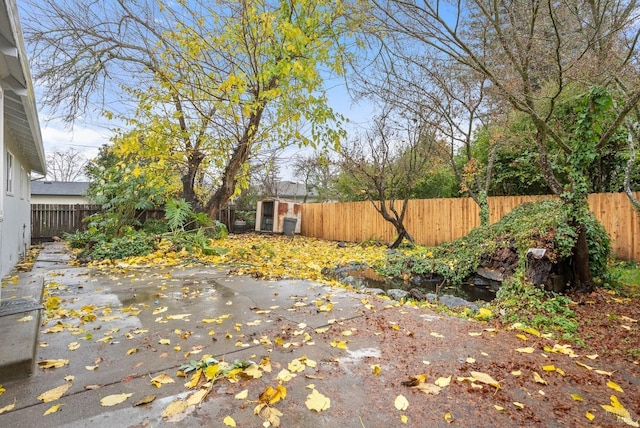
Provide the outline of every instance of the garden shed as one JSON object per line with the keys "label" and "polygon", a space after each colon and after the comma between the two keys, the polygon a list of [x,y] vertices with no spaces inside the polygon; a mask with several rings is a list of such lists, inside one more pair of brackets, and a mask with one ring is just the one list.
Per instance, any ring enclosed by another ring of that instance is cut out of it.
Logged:
{"label": "garden shed", "polygon": [[[255,230],[260,232],[281,233],[291,234],[294,233],[300,233],[301,227],[301,204],[295,202],[278,199],[265,199],[257,203],[256,219]],[[292,227],[291,233],[288,233],[288,227]]]}

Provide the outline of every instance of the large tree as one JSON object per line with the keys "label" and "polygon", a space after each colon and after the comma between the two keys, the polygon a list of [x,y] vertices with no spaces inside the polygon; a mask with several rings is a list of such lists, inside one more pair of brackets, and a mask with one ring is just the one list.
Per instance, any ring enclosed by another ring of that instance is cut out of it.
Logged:
{"label": "large tree", "polygon": [[[102,2],[41,0],[28,3],[25,32],[37,59],[34,65],[35,75],[45,88],[45,102],[58,106],[67,121],[72,121],[91,107],[106,115],[119,117],[126,127],[116,149],[123,156],[141,159],[150,156],[173,167],[182,184],[182,196],[188,201],[214,215],[247,179],[247,162],[252,154],[268,145],[294,141],[301,145],[315,145],[321,142],[337,144],[340,133],[336,127],[339,119],[327,105],[322,73],[342,73],[340,40],[345,29],[345,5],[341,2],[320,2],[313,0],[206,1],[202,0],[168,2],[147,0]],[[299,133],[300,121],[311,122],[311,133]]]}
{"label": "large tree", "polygon": [[[468,0],[464,2],[384,0],[374,0],[376,25],[388,32],[409,41],[414,49],[433,49],[446,60],[469,68],[484,79],[493,99],[529,116],[534,128],[534,139],[539,157],[539,165],[549,187],[566,201],[567,213],[573,220],[577,236],[574,252],[574,281],[577,286],[591,287],[592,280],[589,264],[585,222],[588,211],[586,178],[590,162],[611,139],[640,99],[640,87],[636,85],[615,97],[618,103],[613,103],[610,93],[618,88],[616,80],[618,75],[637,83],[638,3],[633,0],[615,0],[603,2],[588,0],[570,0],[559,2],[549,0],[507,1]],[[578,93],[581,100],[575,112],[578,122],[570,129],[560,127],[556,120],[567,92]],[[550,148],[557,148],[566,154],[562,177],[555,173],[548,155]]]}

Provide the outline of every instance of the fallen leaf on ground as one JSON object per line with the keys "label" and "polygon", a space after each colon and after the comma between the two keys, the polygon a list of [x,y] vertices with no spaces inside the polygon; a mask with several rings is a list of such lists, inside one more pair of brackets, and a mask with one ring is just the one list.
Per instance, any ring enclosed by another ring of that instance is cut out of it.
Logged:
{"label": "fallen leaf on ground", "polygon": [[226,426],[235,427],[236,427],[236,423],[234,419],[230,416],[226,416],[223,421],[223,422]]}
{"label": "fallen leaf on ground", "polygon": [[437,379],[434,383],[438,386],[442,388],[449,386],[452,378],[452,376],[447,376],[449,377],[441,377]]}
{"label": "fallen leaf on ground", "polygon": [[531,347],[526,347],[524,348],[518,348],[514,350],[521,353],[533,353],[535,350],[535,348]]}
{"label": "fallen leaf on ground", "polygon": [[131,396],[134,394],[130,393],[123,393],[121,394],[116,394],[107,396],[101,399],[100,402],[103,407],[109,407],[114,406],[121,403],[125,401]]}
{"label": "fallen leaf on ground", "polygon": [[38,396],[37,398],[45,403],[57,400],[71,387],[71,384],[65,384],[60,386],[59,386],[43,393]]}
{"label": "fallen leaf on ground", "polygon": [[174,383],[175,382],[170,376],[165,373],[163,373],[151,379],[151,383],[158,388],[160,388],[162,384]]}
{"label": "fallen leaf on ground", "polygon": [[619,385],[612,381],[608,381],[606,385],[611,389],[612,389],[619,392],[624,392],[622,388]]}
{"label": "fallen leaf on ground", "polygon": [[29,315],[30,316],[25,316],[16,320],[18,322],[28,322],[33,320],[33,316]]}
{"label": "fallen leaf on ground", "polygon": [[414,387],[417,389],[427,394],[433,395],[437,395],[440,393],[442,388],[434,384],[428,383],[423,383],[416,386]]}
{"label": "fallen leaf on ground", "polygon": [[480,372],[471,371],[470,373],[473,378],[474,379],[479,382],[493,386],[499,389],[501,387],[500,386],[499,382],[492,378],[490,375]]}
{"label": "fallen leaf on ground", "polygon": [[372,365],[370,366],[372,370],[373,375],[376,376],[380,374],[382,369],[381,368],[380,366],[376,364],[377,365]]}
{"label": "fallen leaf on ground", "polygon": [[407,399],[404,395],[401,394],[396,397],[394,401],[394,405],[398,410],[403,411],[407,409],[409,405],[409,403]]}
{"label": "fallen leaf on ground", "polygon": [[286,387],[279,385],[274,388],[269,386],[261,393],[258,400],[262,403],[270,405],[274,404],[283,399],[286,398],[287,392]]}
{"label": "fallen leaf on ground", "polygon": [[630,414],[627,409],[623,406],[615,395],[610,396],[611,405],[600,405],[603,409],[622,418],[630,419]]}
{"label": "fallen leaf on ground", "polygon": [[150,394],[152,395],[147,395],[143,397],[134,403],[133,406],[139,406],[153,402],[156,398],[156,395],[154,394]]}
{"label": "fallen leaf on ground", "polygon": [[314,388],[312,392],[309,396],[308,394],[305,404],[309,410],[313,410],[319,412],[326,410],[330,407],[330,399],[317,391]]}
{"label": "fallen leaf on ground", "polygon": [[68,364],[70,360],[64,359],[54,359],[50,360],[45,360],[38,362],[38,366],[43,369],[54,368],[60,368]]}
{"label": "fallen leaf on ground", "polygon": [[162,414],[162,418],[168,418],[184,411],[188,406],[187,402],[183,400],[177,400],[170,403],[165,409]]}
{"label": "fallen leaf on ground", "polygon": [[8,405],[4,407],[0,408],[0,414],[2,414],[9,411],[13,410],[15,407],[16,402],[14,398],[14,403]]}
{"label": "fallen leaf on ground", "polygon": [[246,389],[237,394],[235,396],[236,399],[243,400],[247,398],[248,396],[248,389]]}
{"label": "fallen leaf on ground", "polygon": [[427,374],[419,374],[421,375],[416,375],[411,377],[407,380],[400,383],[404,386],[413,387],[425,382],[427,377]]}
{"label": "fallen leaf on ground", "polygon": [[187,404],[191,406],[192,405],[196,405],[201,403],[210,391],[207,389],[202,389],[199,391],[194,393],[187,398]]}
{"label": "fallen leaf on ground", "polygon": [[548,382],[541,377],[537,372],[533,372],[533,377],[535,382],[546,385],[548,385]]}
{"label": "fallen leaf on ground", "polygon": [[62,404],[57,404],[51,407],[43,413],[43,416],[48,415],[52,413],[54,413],[58,411],[61,405]]}

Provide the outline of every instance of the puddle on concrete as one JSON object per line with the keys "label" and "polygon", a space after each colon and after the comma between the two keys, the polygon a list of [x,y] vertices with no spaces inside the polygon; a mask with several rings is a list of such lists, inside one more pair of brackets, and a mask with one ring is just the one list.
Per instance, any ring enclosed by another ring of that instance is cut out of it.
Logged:
{"label": "puddle on concrete", "polygon": [[415,288],[426,294],[431,293],[441,295],[449,295],[459,297],[471,302],[478,301],[492,301],[495,297],[496,291],[486,286],[478,286],[468,283],[463,284],[459,286],[453,286],[445,284],[440,286],[441,281],[439,278],[429,279],[422,279],[419,284],[409,281],[405,281],[398,279],[384,278],[379,275],[371,268],[367,269],[347,270],[345,275],[353,277],[355,283],[350,285],[360,286],[368,288],[378,288],[387,291],[391,289],[399,289],[407,291]]}

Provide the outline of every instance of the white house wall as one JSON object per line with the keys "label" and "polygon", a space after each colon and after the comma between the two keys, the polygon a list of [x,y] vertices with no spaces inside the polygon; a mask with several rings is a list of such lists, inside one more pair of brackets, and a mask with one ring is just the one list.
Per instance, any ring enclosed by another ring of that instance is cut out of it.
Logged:
{"label": "white house wall", "polygon": [[[1,144],[2,162],[2,186],[1,197],[2,219],[0,223],[0,275],[5,276],[25,254],[30,244],[30,178],[25,171],[30,171],[30,167],[26,165],[25,160],[19,145],[5,129],[3,133],[4,138]],[[13,155],[13,192],[7,192],[7,151]]]}
{"label": "white house wall", "polygon": [[31,205],[42,204],[58,204],[65,205],[88,204],[92,204],[86,197],[80,196],[51,195],[31,195]]}

